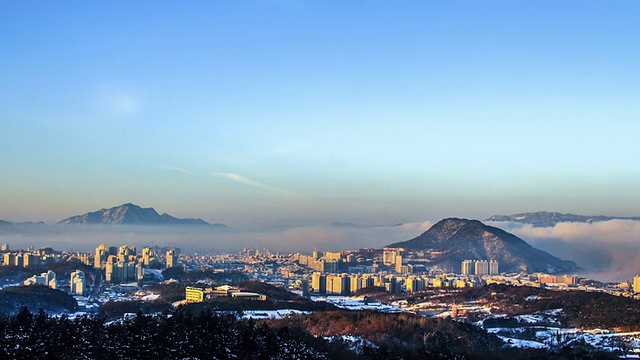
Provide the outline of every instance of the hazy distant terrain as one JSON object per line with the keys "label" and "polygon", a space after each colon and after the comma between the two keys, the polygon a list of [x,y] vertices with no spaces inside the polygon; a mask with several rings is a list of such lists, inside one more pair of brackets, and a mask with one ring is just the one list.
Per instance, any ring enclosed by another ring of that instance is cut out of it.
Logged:
{"label": "hazy distant terrain", "polygon": [[[160,226],[149,224],[90,224],[50,225],[35,222],[23,223],[0,222],[0,243],[9,244],[12,249],[49,246],[58,249],[71,249],[75,251],[92,251],[101,243],[117,245],[126,244],[140,247],[149,245],[176,246],[186,251],[209,252],[235,252],[247,247],[287,252],[336,251],[344,249],[377,248],[415,238],[430,228],[432,223],[428,221],[399,224],[378,225],[343,221],[339,219],[322,225],[297,226],[284,224],[277,226],[246,228],[229,228],[225,226],[207,226],[188,224],[164,224]],[[566,214],[539,212],[523,217],[519,214],[493,218],[501,221],[487,221],[486,223],[514,234],[533,246],[559,258],[574,261],[580,269],[580,273],[604,280],[625,280],[634,276],[640,266],[640,222],[629,218],[592,221],[586,220],[609,218],[604,216],[571,215],[571,219],[581,219],[585,221],[560,221],[549,227],[525,222],[524,218],[549,218],[566,220]],[[508,217],[521,217],[520,221],[504,221]]]}
{"label": "hazy distant terrain", "polygon": [[416,236],[425,230],[422,222],[400,226],[359,227],[311,226],[288,226],[257,229],[227,229],[215,227],[182,225],[178,226],[152,226],[132,225],[122,226],[100,225],[47,226],[20,233],[0,234],[0,243],[7,243],[14,249],[32,246],[38,247],[50,246],[56,249],[72,249],[76,251],[94,251],[96,246],[102,243],[115,245],[122,244],[134,245],[139,247],[153,244],[177,246],[185,251],[212,252],[235,252],[247,247],[252,248],[266,248],[273,251],[308,252],[315,250],[334,251],[367,247],[381,247],[389,243],[405,240]]}
{"label": "hazy distant terrain", "polygon": [[547,212],[535,212],[501,216],[492,216],[487,223],[504,229],[520,237],[535,246],[543,250],[548,251],[561,258],[575,261],[580,268],[580,273],[602,280],[620,281],[632,278],[640,268],[640,222],[637,217],[590,216]]}
{"label": "hazy distant terrain", "polygon": [[532,225],[536,227],[551,227],[561,223],[594,223],[615,220],[629,220],[640,221],[640,217],[629,217],[611,216],[597,215],[593,216],[585,215],[579,215],[567,213],[541,211],[539,212],[522,213],[510,215],[494,215],[485,220],[486,221],[499,223],[502,222],[513,222]]}
{"label": "hazy distant terrain", "polygon": [[167,213],[159,214],[154,208],[143,208],[135,204],[127,203],[119,206],[106,209],[106,208],[80,215],[73,216],[59,221],[56,225],[75,225],[79,224],[90,225],[100,224],[101,225],[145,225],[149,226],[170,225],[197,225],[223,227],[228,227],[223,224],[210,224],[199,218],[190,218],[182,219],[174,217]]}

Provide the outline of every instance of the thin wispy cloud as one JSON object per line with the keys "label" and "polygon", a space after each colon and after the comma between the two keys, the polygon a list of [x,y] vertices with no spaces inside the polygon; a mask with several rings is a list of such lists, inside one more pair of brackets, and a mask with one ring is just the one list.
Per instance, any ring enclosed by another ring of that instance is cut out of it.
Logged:
{"label": "thin wispy cloud", "polygon": [[155,165],[154,168],[163,170],[167,170],[171,171],[180,172],[186,174],[193,175],[194,173],[193,171],[187,170],[179,167],[167,165]]}
{"label": "thin wispy cloud", "polygon": [[257,181],[251,179],[241,175],[233,173],[212,173],[217,176],[221,176],[228,179],[245,185],[258,188],[287,196],[302,199],[307,197],[304,196],[288,190],[273,186]]}
{"label": "thin wispy cloud", "polygon": [[108,99],[109,103],[109,107],[112,112],[122,115],[130,115],[135,113],[139,111],[140,105],[138,99],[128,94],[114,94]]}
{"label": "thin wispy cloud", "polygon": [[108,84],[100,84],[98,87],[98,97],[103,109],[113,114],[120,116],[129,116],[139,113],[142,109],[142,92],[134,86],[130,84],[114,83]]}

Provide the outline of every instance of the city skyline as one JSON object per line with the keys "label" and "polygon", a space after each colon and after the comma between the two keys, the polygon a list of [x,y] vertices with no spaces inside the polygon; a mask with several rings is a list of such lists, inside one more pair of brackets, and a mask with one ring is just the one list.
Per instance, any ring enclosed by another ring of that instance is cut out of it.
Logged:
{"label": "city skyline", "polygon": [[56,222],[66,217],[131,202],[179,217],[194,217],[239,228],[285,224],[304,226],[343,221],[369,225],[432,222],[451,216],[482,219],[492,215],[544,210],[597,215],[638,216],[640,166],[633,159],[638,130],[640,51],[635,45],[637,3],[631,2],[428,2],[417,4],[270,1],[234,3],[193,2],[189,4],[137,2],[31,4],[0,2],[0,78],[0,124],[3,130],[0,145],[0,220]]}

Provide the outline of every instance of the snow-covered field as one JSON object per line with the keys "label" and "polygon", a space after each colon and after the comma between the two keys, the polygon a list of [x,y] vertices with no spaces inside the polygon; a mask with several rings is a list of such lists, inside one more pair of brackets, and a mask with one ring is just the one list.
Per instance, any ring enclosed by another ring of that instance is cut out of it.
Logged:
{"label": "snow-covered field", "polygon": [[332,304],[340,308],[352,310],[373,310],[388,313],[401,312],[405,310],[400,307],[395,305],[382,304],[384,303],[367,301],[364,297],[342,296],[317,296],[312,298],[313,301],[324,301]]}

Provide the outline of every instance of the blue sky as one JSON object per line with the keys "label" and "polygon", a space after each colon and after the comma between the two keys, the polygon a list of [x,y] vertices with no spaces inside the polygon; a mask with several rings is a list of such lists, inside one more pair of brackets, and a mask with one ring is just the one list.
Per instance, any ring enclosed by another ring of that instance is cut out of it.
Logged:
{"label": "blue sky", "polygon": [[161,1],[59,2],[0,1],[0,219],[16,221],[39,220],[54,222],[71,215],[131,202],[182,217],[198,217],[235,226],[262,224],[350,221],[371,224],[432,220],[450,216],[481,218],[497,213],[545,210],[592,214],[640,215],[640,164],[637,160],[640,125],[640,48],[638,44],[640,3],[633,1],[369,1],[309,1],[165,2]]}

